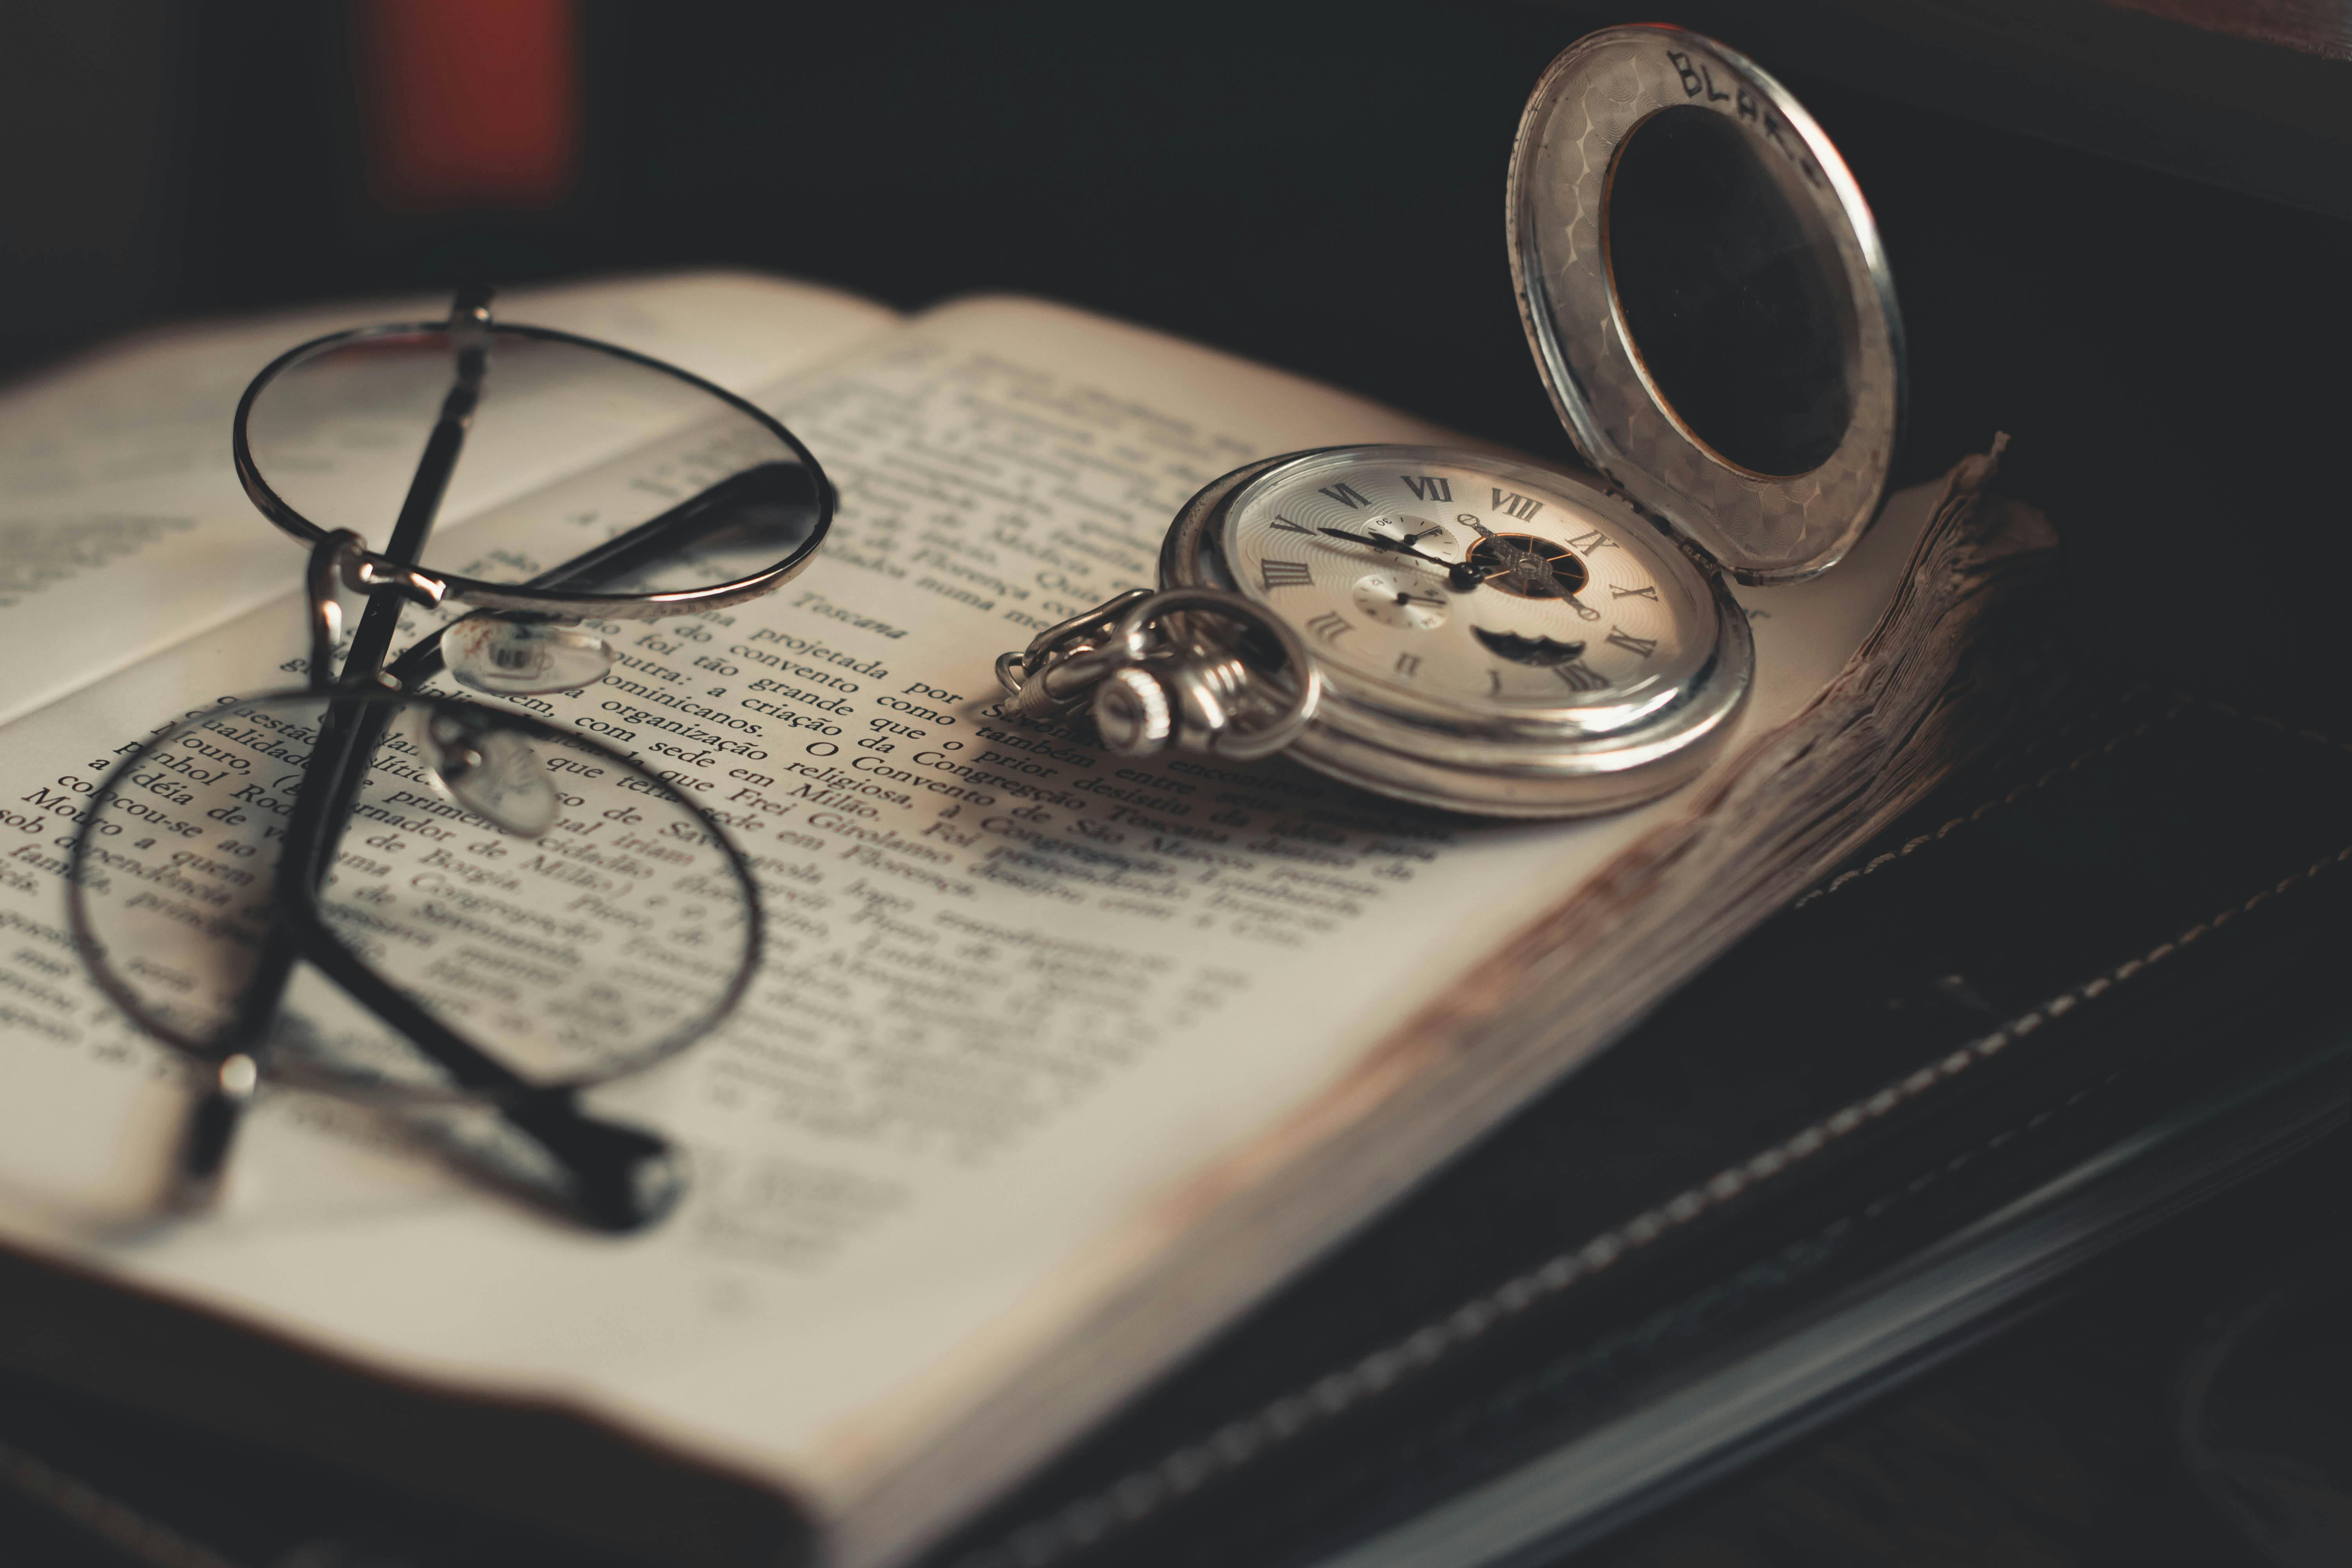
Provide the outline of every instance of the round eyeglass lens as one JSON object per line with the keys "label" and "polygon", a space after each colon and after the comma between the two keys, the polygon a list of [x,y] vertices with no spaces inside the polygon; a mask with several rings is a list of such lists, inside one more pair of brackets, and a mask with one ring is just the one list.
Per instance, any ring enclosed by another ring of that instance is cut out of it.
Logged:
{"label": "round eyeglass lens", "polygon": [[[247,1050],[275,1078],[372,1099],[440,1100],[594,1084],[647,1067],[706,1035],[730,1009],[755,964],[759,922],[748,868],[709,818],[662,779],[616,752],[520,714],[425,695],[284,692],[229,701],[161,732],[103,781],[78,833],[68,894],[76,933],[102,987],[151,1034],[207,1060]],[[289,844],[315,840],[311,805],[325,791],[306,771],[315,747],[335,755],[342,734],[370,758],[330,853],[290,854]],[[296,941],[311,955],[341,953],[425,1011],[458,1046],[436,1039],[307,961],[276,986]],[[313,922],[291,915],[279,879],[325,859]],[[486,1077],[467,1050],[496,1064]]]}
{"label": "round eyeglass lens", "polygon": [[350,528],[380,550],[389,542],[435,428],[461,374],[461,349],[468,342],[486,344],[470,423],[421,563],[428,571],[518,585],[612,539],[631,534],[638,544],[582,588],[614,595],[686,592],[739,581],[805,559],[818,542],[825,516],[822,482],[805,454],[773,421],[684,374],[604,345],[530,327],[494,327],[485,334],[459,334],[439,326],[408,326],[343,334],[300,348],[263,374],[238,430],[254,474],[270,494],[255,498],[279,524],[301,536]]}

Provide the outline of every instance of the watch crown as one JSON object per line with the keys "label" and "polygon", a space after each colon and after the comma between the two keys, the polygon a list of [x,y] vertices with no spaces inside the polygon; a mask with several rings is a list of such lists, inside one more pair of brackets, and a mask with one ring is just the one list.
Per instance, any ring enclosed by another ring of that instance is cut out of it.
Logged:
{"label": "watch crown", "polygon": [[1156,678],[1142,668],[1130,666],[1115,670],[1096,687],[1091,711],[1104,745],[1118,755],[1140,758],[1161,751],[1173,733],[1173,717],[1168,693]]}

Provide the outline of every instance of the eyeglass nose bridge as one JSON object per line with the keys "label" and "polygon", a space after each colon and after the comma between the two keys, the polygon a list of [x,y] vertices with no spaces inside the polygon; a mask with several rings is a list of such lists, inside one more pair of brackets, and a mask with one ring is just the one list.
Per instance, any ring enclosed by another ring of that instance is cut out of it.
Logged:
{"label": "eyeglass nose bridge", "polygon": [[310,636],[310,680],[314,689],[331,684],[334,656],[343,632],[343,615],[337,593],[339,587],[367,595],[390,591],[426,608],[437,608],[448,595],[446,580],[411,566],[404,566],[368,551],[364,538],[352,530],[339,530],[328,534],[312,549],[306,575]]}
{"label": "eyeglass nose bridge", "polygon": [[365,551],[362,541],[361,552],[345,557],[341,564],[345,583],[364,594],[390,588],[425,608],[438,607],[449,592],[446,580],[417,568],[394,563],[381,555]]}

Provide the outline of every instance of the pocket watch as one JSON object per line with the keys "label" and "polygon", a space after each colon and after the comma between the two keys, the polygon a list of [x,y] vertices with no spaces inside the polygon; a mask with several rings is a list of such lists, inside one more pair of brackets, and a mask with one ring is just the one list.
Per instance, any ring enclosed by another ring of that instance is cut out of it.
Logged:
{"label": "pocket watch", "polygon": [[1902,331],[1890,277],[1869,208],[1829,140],[1784,89],[1739,54],[1679,27],[1629,25],[1586,36],[1551,62],[1523,112],[1507,178],[1510,261],[1523,321],[1542,379],[1584,468],[1461,447],[1379,445],[1329,447],[1254,461],[1209,483],[1175,518],[1160,553],[1160,591],[1133,590],[1002,657],[997,671],[1015,710],[1034,718],[1088,705],[1105,744],[1125,756],[1181,748],[1239,761],[1280,752],[1347,783],[1406,801],[1485,816],[1535,817],[1614,811],[1660,795],[1694,776],[1725,743],[1754,681],[1755,647],[1728,584],[1796,582],[1832,568],[1875,520],[1886,486],[1904,404]]}

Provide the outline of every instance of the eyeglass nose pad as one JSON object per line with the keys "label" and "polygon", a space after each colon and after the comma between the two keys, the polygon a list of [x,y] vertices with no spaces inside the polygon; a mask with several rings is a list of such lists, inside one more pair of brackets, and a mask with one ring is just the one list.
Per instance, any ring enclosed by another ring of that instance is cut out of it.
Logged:
{"label": "eyeglass nose pad", "polygon": [[555,825],[562,803],[549,770],[522,734],[498,728],[492,715],[453,709],[427,710],[415,725],[415,739],[425,757],[426,773],[439,793],[455,804],[504,830],[526,839],[538,839]]}
{"label": "eyeglass nose pad", "polygon": [[500,695],[536,695],[573,690],[599,682],[611,670],[616,655],[606,639],[579,625],[483,613],[460,620],[443,632],[442,649],[446,665],[457,680],[478,690]]}

